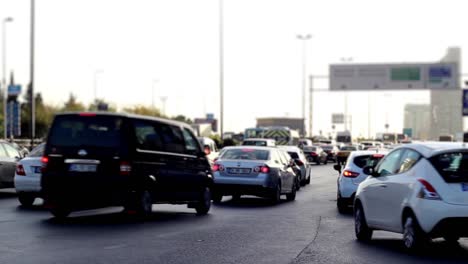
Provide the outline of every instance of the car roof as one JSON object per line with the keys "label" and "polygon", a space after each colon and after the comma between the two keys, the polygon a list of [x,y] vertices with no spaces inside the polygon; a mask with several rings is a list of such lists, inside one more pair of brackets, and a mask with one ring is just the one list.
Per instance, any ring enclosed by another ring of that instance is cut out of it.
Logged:
{"label": "car roof", "polygon": [[367,155],[381,154],[385,155],[389,152],[388,151],[382,150],[377,151],[373,151],[363,150],[361,151],[357,150],[359,151],[354,151],[350,152],[350,157],[366,156]]}
{"label": "car roof", "polygon": [[294,146],[290,146],[280,145],[281,146],[277,146],[277,148],[283,149],[287,151],[291,151],[300,152],[301,149],[298,147]]}
{"label": "car roof", "polygon": [[254,146],[246,145],[248,146],[243,145],[245,146],[231,146],[223,148],[223,152],[224,150],[237,149],[244,149],[249,148],[249,149],[266,150],[272,150],[277,149],[276,147],[268,146]]}
{"label": "car roof", "polygon": [[409,148],[415,150],[425,157],[429,158],[439,154],[455,151],[461,150],[462,151],[468,151],[468,144],[461,142],[419,142],[417,143],[405,144],[398,147],[394,150],[401,148]]}

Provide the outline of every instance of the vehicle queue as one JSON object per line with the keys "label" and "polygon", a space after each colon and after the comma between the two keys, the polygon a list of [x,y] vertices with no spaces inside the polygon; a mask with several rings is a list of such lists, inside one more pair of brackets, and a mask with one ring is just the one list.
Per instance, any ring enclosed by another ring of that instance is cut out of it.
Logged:
{"label": "vehicle queue", "polygon": [[[454,244],[462,237],[468,237],[468,202],[468,147],[463,143],[419,143],[389,146],[386,150],[381,143],[367,142],[361,145],[346,144],[336,145],[327,143],[295,146],[277,146],[274,140],[265,138],[249,139],[240,146],[226,147],[219,151],[212,141],[196,137],[185,124],[177,122],[132,115],[92,113],[59,114],[55,119],[46,142],[36,147],[26,158],[20,150],[7,142],[0,142],[5,161],[8,156],[17,167],[11,180],[4,179],[8,172],[2,172],[3,187],[15,187],[20,205],[31,206],[36,198],[44,198],[44,205],[56,218],[64,218],[74,211],[117,205],[125,208],[124,212],[144,216],[151,213],[153,203],[185,204],[201,215],[209,213],[212,201],[219,204],[226,195],[237,201],[243,195],[252,195],[268,199],[274,204],[279,203],[284,194],[287,201],[295,201],[297,191],[313,181],[313,164],[325,164],[329,161],[336,163],[333,168],[338,171],[336,207],[339,213],[353,212],[356,237],[358,241],[369,241],[374,230],[383,230],[403,234],[403,245],[410,250],[423,248],[433,238],[441,237]],[[83,193],[87,193],[87,199],[82,199]],[[159,160],[150,166],[149,161]]]}

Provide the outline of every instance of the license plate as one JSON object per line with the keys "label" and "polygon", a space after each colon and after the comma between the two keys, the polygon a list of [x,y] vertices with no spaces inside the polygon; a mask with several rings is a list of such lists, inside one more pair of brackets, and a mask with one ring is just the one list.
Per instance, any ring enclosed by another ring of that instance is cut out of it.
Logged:
{"label": "license plate", "polygon": [[96,172],[97,166],[98,165],[88,164],[70,164],[69,171],[74,172]]}
{"label": "license plate", "polygon": [[247,168],[228,168],[228,173],[233,174],[249,174],[251,171],[251,169]]}
{"label": "license plate", "polygon": [[37,173],[41,173],[41,171],[42,167],[38,166],[33,166],[32,169],[33,172],[37,174]]}
{"label": "license plate", "polygon": [[463,193],[464,192],[468,192],[468,183],[463,183],[461,185]]}

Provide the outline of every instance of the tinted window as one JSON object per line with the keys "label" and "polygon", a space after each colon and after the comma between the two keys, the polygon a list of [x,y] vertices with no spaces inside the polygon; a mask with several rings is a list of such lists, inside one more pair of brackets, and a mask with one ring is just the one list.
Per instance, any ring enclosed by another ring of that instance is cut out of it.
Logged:
{"label": "tinted window", "polygon": [[419,160],[421,156],[418,152],[409,149],[405,151],[402,157],[400,166],[399,171],[399,173],[402,173],[407,171],[411,169],[414,165]]}
{"label": "tinted window", "polygon": [[447,182],[468,182],[468,153],[464,152],[455,152],[451,153],[447,153],[438,155],[431,158],[430,162],[443,178]]}
{"label": "tinted window", "polygon": [[50,144],[53,146],[75,147],[84,146],[111,147],[118,147],[120,142],[120,133],[123,121],[122,118],[110,116],[74,116],[69,115],[65,116],[59,116],[56,118],[50,133]]}
{"label": "tinted window", "polygon": [[265,146],[267,145],[266,141],[244,141],[242,145],[258,146]]}
{"label": "tinted window", "polygon": [[346,151],[356,151],[357,149],[356,147],[350,146],[345,146],[341,147],[341,150]]}
{"label": "tinted window", "polygon": [[194,138],[189,130],[185,128],[183,131],[183,134],[186,146],[186,149],[189,154],[196,154],[200,151],[199,149],[199,145],[196,139]]}
{"label": "tinted window", "polygon": [[160,124],[156,129],[157,131],[160,135],[163,142],[163,146],[165,151],[169,152],[180,153],[184,153],[185,149],[185,142],[180,128],[175,126],[164,124]]}
{"label": "tinted window", "polygon": [[269,156],[269,150],[246,149],[229,149],[225,151],[224,151],[220,159],[225,159],[244,160],[268,160]]}
{"label": "tinted window", "polygon": [[288,152],[288,154],[289,154],[291,158],[295,159],[299,159],[299,155],[295,152]]}
{"label": "tinted window", "polygon": [[400,149],[392,152],[386,156],[384,160],[380,164],[377,169],[377,173],[382,176],[394,174],[398,173],[398,171],[400,167],[400,162],[403,151],[403,150]]}
{"label": "tinted window", "polygon": [[154,123],[146,121],[135,121],[134,124],[136,139],[137,148],[143,150],[160,151],[164,151],[162,140],[160,136],[157,132],[155,128]]}
{"label": "tinted window", "polygon": [[365,168],[363,167],[369,166],[373,167],[377,165],[377,163],[381,160],[383,156],[381,155],[366,155],[362,156],[358,156],[354,158],[354,164],[360,168]]}

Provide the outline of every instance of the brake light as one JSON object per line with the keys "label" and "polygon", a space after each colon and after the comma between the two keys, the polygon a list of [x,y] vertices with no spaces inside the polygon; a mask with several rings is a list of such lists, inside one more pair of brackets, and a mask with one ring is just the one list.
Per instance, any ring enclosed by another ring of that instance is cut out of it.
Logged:
{"label": "brake light", "polygon": [[422,187],[420,193],[419,191],[418,197],[423,199],[436,200],[441,200],[441,198],[440,196],[435,189],[429,182],[424,179],[421,178],[417,180],[422,184]]}
{"label": "brake light", "polygon": [[19,164],[17,164],[16,169],[16,174],[22,176],[26,176],[26,175],[23,165]]}
{"label": "brake light", "polygon": [[84,117],[92,117],[96,116],[96,113],[87,112],[86,112],[79,113],[79,116]]}
{"label": "brake light", "polygon": [[126,161],[121,161],[120,164],[120,175],[122,176],[126,176],[130,175],[132,168],[130,163]]}
{"label": "brake light", "polygon": [[49,160],[50,159],[46,156],[43,156],[41,159],[41,164],[42,162],[43,166],[48,164]]}
{"label": "brake light", "polygon": [[309,155],[313,156],[317,156],[319,155],[315,152],[311,152],[311,154]]}
{"label": "brake light", "polygon": [[224,169],[225,169],[223,165],[219,164],[214,164],[212,168],[213,171],[224,171]]}
{"label": "brake light", "polygon": [[270,168],[268,166],[264,165],[265,166],[259,166],[254,168],[254,172],[258,172],[266,174],[270,172]]}
{"label": "brake light", "polygon": [[382,158],[385,156],[382,154],[375,154],[374,153],[373,158]]}
{"label": "brake light", "polygon": [[355,178],[359,176],[360,175],[359,173],[348,170],[344,170],[343,172],[343,176],[349,178]]}

